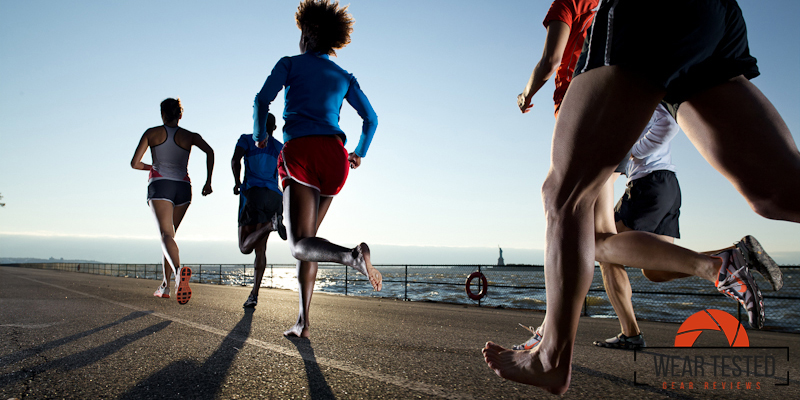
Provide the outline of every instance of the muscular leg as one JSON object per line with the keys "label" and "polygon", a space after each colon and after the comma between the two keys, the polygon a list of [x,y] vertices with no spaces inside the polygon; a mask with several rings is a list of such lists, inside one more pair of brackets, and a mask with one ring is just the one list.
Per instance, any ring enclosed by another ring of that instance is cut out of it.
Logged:
{"label": "muscular leg", "polygon": [[297,268],[300,300],[298,322],[283,335],[306,337],[310,336],[309,325],[309,315],[311,300],[319,262],[335,262],[352,267],[368,277],[375,291],[382,288],[382,275],[371,265],[369,248],[363,243],[351,249],[334,244],[322,238],[316,237],[316,233],[332,201],[332,197],[321,197],[317,190],[290,181],[284,192],[284,207],[288,215],[288,239],[293,256],[298,260]]}
{"label": "muscular leg", "polygon": [[259,290],[266,266],[267,262],[266,252],[269,233],[269,230],[260,243],[257,243],[254,249],[255,250],[254,271],[254,285],[251,293],[256,296],[258,296]]}
{"label": "muscular leg", "polygon": [[[631,301],[631,288],[627,273],[621,265],[604,262],[600,264],[605,290],[612,305],[619,318],[623,333],[627,336],[634,336],[640,333]],[[595,215],[595,236],[596,240],[604,238],[608,234],[617,234],[617,227],[614,221],[614,189],[613,185],[619,175],[615,171],[603,187],[595,203],[594,211]],[[596,249],[601,246],[596,244]]]}
{"label": "muscular leg", "polygon": [[164,200],[150,200],[149,203],[159,229],[163,256],[164,279],[162,285],[166,282],[168,284],[170,277],[170,273],[177,273],[178,268],[180,268],[179,252],[178,247],[174,239],[175,234],[179,225],[188,209],[189,204],[178,206],[174,206],[171,202]]}
{"label": "muscular leg", "polygon": [[800,165],[800,154],[788,128],[778,112],[765,96],[746,78],[740,76],[693,97],[680,105],[677,117],[678,123],[698,150],[711,165],[726,177],[745,198],[755,212],[767,218],[800,222]]}
{"label": "muscular leg", "polygon": [[538,386],[552,393],[562,393],[567,390],[570,382],[572,353],[582,304],[592,281],[595,257],[594,205],[602,187],[614,169],[642,131],[664,93],[649,83],[616,67],[601,67],[577,76],[569,88],[557,120],[553,142],[550,171],[543,187],[543,196],[547,221],[545,261],[545,276],[547,291],[547,312],[542,343],[530,351],[516,351],[508,350],[489,342],[483,350],[484,356],[490,368],[503,378]]}
{"label": "muscular leg", "polygon": [[249,254],[263,242],[264,244],[270,232],[275,230],[271,222],[254,225],[248,225],[240,226],[238,230],[239,245],[240,251],[244,254]]}

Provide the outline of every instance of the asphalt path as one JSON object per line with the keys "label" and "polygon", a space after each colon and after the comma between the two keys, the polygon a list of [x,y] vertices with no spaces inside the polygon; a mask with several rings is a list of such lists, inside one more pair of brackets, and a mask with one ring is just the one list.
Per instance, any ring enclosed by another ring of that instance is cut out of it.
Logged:
{"label": "asphalt path", "polygon": [[[251,288],[192,284],[193,298],[183,307],[174,300],[152,297],[157,281],[0,266],[0,398],[110,398],[133,399],[162,398],[209,399],[412,399],[491,399],[556,397],[532,387],[499,379],[485,364],[479,351],[488,339],[507,346],[527,340],[529,334],[516,324],[539,325],[544,315],[537,312],[317,293],[313,295],[311,340],[287,339],[281,335],[296,319],[298,296],[294,291],[262,289],[255,311],[241,308]],[[800,335],[747,330],[752,354],[773,354],[773,377],[711,375],[709,359],[730,349],[706,349],[705,376],[652,378],[658,355],[677,355],[673,345],[679,324],[640,322],[650,349],[640,352],[594,347],[592,341],[613,336],[620,330],[615,319],[582,318],[576,341],[571,389],[562,398],[677,398],[681,399],[800,398]],[[728,346],[723,335],[701,335],[703,346]],[[691,389],[670,385],[691,382],[699,386]],[[693,361],[701,349],[691,349]],[[712,384],[708,389],[701,387],[701,382]],[[744,388],[748,382],[760,387]]]}

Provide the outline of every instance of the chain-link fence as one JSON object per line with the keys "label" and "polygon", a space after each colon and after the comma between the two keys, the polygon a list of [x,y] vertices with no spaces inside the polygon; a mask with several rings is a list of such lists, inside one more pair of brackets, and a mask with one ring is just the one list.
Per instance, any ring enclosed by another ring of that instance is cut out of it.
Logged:
{"label": "chain-link fence", "polygon": [[[340,265],[320,264],[315,289],[320,292],[401,299],[408,301],[429,301],[503,308],[526,309],[544,311],[546,307],[544,272],[542,266],[435,265],[374,265],[383,275],[383,290],[375,293],[364,276]],[[659,283],[650,282],[636,269],[628,269],[633,293],[633,304],[638,319],[645,320],[680,323],[697,311],[711,308],[726,311],[746,322],[747,314],[736,302],[719,293],[711,282],[694,277]],[[767,320],[764,329],[787,332],[800,333],[800,276],[800,266],[781,266],[784,273],[784,285],[780,292],[774,292],[767,281],[755,273],[756,280],[763,293]],[[31,263],[5,265],[70,271],[112,276],[161,280],[163,272],[160,264]],[[191,282],[229,285],[252,286],[254,270],[252,265],[234,264],[183,264],[193,270]],[[615,314],[605,292],[600,269],[596,268],[592,285],[584,302],[583,314],[587,316],[613,318]],[[297,290],[296,267],[290,264],[268,264],[261,287]],[[474,300],[467,295],[467,286],[474,295],[480,294],[483,285],[479,276],[467,283],[467,277],[474,272],[480,272],[486,279],[488,288],[480,299]]]}

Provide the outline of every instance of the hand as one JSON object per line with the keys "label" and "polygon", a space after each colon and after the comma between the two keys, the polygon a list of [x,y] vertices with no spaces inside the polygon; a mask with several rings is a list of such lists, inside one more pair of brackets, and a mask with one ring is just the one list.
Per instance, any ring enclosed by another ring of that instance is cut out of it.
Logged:
{"label": "hand", "polygon": [[258,148],[266,148],[267,139],[264,139],[264,140],[255,143]]}
{"label": "hand", "polygon": [[519,107],[522,113],[528,113],[533,106],[533,104],[529,102],[532,100],[528,98],[523,94],[525,93],[521,93],[518,95],[517,102]]}
{"label": "hand", "polygon": [[233,194],[235,195],[239,195],[240,191],[240,185],[242,184],[236,183],[233,189]]}
{"label": "hand", "polygon": [[202,195],[205,196],[212,193],[213,191],[211,187],[211,183],[209,182],[207,182],[204,186],[202,191]]}
{"label": "hand", "polygon": [[361,163],[361,157],[357,155],[354,153],[349,153],[348,158],[349,163],[351,169],[355,169],[359,167]]}

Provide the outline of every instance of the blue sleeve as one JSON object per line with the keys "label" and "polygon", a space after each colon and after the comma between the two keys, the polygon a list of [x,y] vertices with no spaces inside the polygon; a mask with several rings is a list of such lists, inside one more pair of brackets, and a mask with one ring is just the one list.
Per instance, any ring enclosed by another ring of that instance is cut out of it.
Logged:
{"label": "blue sleeve", "polygon": [[256,95],[254,103],[254,112],[253,117],[254,121],[253,136],[254,141],[258,142],[263,140],[267,137],[266,128],[267,117],[270,104],[285,85],[290,67],[290,61],[288,57],[283,57],[275,66],[265,82],[260,92]]}
{"label": "blue sleeve", "polygon": [[250,149],[249,148],[247,139],[246,134],[242,134],[244,135],[241,135],[237,142],[236,147],[240,147],[246,150]]}
{"label": "blue sleeve", "polygon": [[348,102],[357,112],[363,121],[361,135],[357,146],[354,153],[360,157],[365,157],[377,127],[378,123],[378,118],[369,101],[361,89],[356,79],[352,78],[349,89],[345,97]]}

